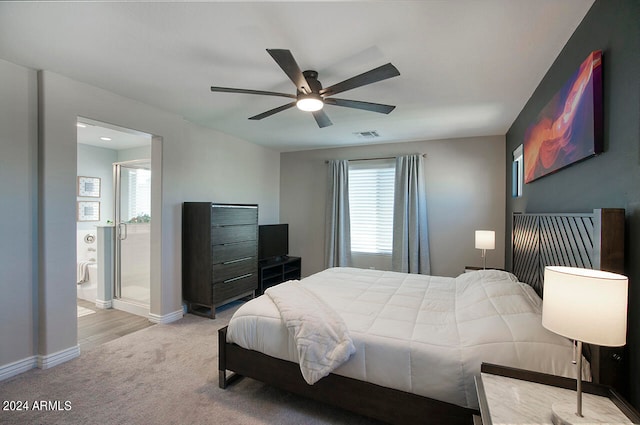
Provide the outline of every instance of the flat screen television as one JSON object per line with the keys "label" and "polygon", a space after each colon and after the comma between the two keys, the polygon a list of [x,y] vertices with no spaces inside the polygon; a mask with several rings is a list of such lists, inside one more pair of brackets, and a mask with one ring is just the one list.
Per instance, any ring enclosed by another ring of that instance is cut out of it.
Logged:
{"label": "flat screen television", "polygon": [[288,224],[273,224],[271,225],[259,225],[258,255],[260,260],[276,259],[288,255]]}

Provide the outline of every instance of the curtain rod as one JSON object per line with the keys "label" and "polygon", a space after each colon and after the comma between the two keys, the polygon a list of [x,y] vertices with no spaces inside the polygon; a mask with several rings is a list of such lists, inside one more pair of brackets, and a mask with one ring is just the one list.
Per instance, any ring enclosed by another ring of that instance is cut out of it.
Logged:
{"label": "curtain rod", "polygon": [[[380,157],[370,158],[350,159],[346,161],[360,161],[379,160],[390,159],[394,159],[397,157],[393,156],[389,156],[391,157]],[[425,153],[423,154],[419,154],[423,156],[422,157],[426,158],[427,156],[427,154]],[[325,159],[325,164],[326,164],[330,161],[326,160]]]}

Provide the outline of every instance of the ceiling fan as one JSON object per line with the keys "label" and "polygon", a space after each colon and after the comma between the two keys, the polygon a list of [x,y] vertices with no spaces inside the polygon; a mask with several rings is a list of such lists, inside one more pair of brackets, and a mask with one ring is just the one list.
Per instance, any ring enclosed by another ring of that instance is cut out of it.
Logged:
{"label": "ceiling fan", "polygon": [[327,115],[322,109],[325,104],[359,109],[387,114],[393,110],[396,106],[352,100],[329,97],[339,93],[400,75],[399,71],[390,63],[381,66],[323,89],[318,78],[318,72],[311,70],[302,72],[290,51],[285,49],[267,49],[267,51],[295,85],[298,93],[292,94],[257,90],[219,87],[211,86],[211,92],[218,92],[252,94],[285,97],[295,99],[295,101],[248,118],[252,120],[260,120],[295,106],[302,110],[311,112],[320,128],[332,125],[331,121]]}

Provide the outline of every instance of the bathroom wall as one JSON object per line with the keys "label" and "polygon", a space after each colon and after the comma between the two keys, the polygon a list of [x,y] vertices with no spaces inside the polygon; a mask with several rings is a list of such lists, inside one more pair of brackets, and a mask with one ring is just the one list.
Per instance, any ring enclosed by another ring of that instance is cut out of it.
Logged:
{"label": "bathroom wall", "polygon": [[77,176],[99,177],[101,180],[100,198],[82,197],[77,197],[77,201],[100,201],[100,221],[95,221],[83,222],[77,221],[77,228],[78,232],[86,230],[95,230],[95,225],[105,225],[108,220],[114,221],[114,194],[112,164],[118,160],[118,151],[84,144],[78,144],[77,163]]}
{"label": "bathroom wall", "polygon": [[117,153],[117,161],[121,162],[142,159],[151,159],[151,140],[149,140],[149,146],[145,146],[134,148],[118,150]]}
{"label": "bathroom wall", "polygon": [[[97,253],[96,228],[89,230],[78,230],[77,235],[77,262],[88,261],[96,261]],[[87,238],[87,234],[93,236],[93,238]]]}

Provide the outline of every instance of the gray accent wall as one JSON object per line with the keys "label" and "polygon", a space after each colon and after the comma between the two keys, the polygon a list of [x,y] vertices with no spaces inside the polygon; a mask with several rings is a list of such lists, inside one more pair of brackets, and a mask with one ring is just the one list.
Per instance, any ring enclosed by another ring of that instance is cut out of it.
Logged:
{"label": "gray accent wall", "polygon": [[[482,266],[481,253],[475,247],[475,230],[496,230],[496,249],[487,253],[487,266],[502,268],[504,258],[505,170],[502,164],[505,156],[505,140],[503,136],[481,137],[360,146],[281,153],[280,208],[280,222],[289,224],[290,255],[301,256],[304,277],[325,269],[324,254],[324,233],[327,183],[327,166],[325,161],[332,159],[352,159],[386,157],[418,153],[426,153],[425,164],[429,237],[432,275],[456,276],[464,272],[465,266]],[[391,262],[378,260],[368,266],[385,269]]]}
{"label": "gray accent wall", "polygon": [[[640,407],[640,28],[640,3],[636,0],[597,0],[551,67],[507,133],[506,172],[511,170],[512,151],[523,142],[527,128],[551,98],[576,70],[592,50],[603,50],[604,108],[604,152],[600,155],[586,160],[524,185],[523,196],[517,199],[511,198],[511,181],[507,181],[507,225],[505,229],[505,244],[509,247],[512,212],[589,212],[596,208],[626,208],[626,270],[630,283],[628,347],[625,360],[628,368],[629,384],[628,396],[636,408]],[[505,262],[511,268],[511,253],[508,249]]]}

